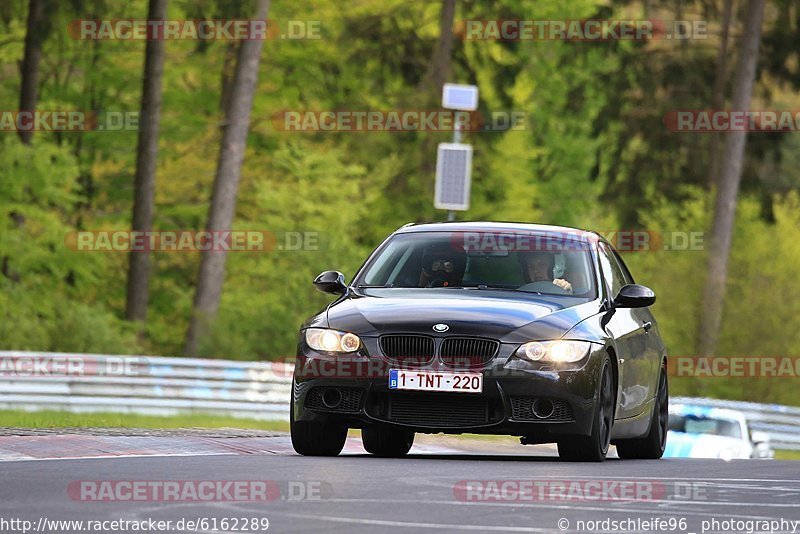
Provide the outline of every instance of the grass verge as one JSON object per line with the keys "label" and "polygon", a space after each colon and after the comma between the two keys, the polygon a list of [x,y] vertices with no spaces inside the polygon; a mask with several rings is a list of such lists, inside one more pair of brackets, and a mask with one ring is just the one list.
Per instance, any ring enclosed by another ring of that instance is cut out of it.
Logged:
{"label": "grass verge", "polygon": [[175,428],[232,428],[283,431],[288,432],[290,424],[286,421],[262,421],[209,414],[193,414],[174,416],[156,416],[114,413],[76,413],[57,411],[41,411],[31,412],[12,410],[0,410],[0,427],[51,428],[78,427],[82,428],[99,427],[160,428],[164,429]]}

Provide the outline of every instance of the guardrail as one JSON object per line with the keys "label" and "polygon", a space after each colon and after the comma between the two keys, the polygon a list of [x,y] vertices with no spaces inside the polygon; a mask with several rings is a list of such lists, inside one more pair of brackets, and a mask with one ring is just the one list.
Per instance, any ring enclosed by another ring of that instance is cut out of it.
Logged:
{"label": "guardrail", "polygon": [[[109,355],[0,351],[0,409],[43,410],[47,409],[76,412],[113,412],[158,415],[175,415],[191,413],[204,413],[262,420],[288,420],[293,365],[277,362],[249,362],[149,356],[115,356]],[[751,428],[768,433],[774,449],[800,450],[800,408],[785,406],[703,398],[673,397],[670,402],[733,409],[743,412]]]}
{"label": "guardrail", "polygon": [[688,397],[671,397],[670,402],[736,410],[743,413],[751,430],[756,430],[764,432],[770,436],[772,449],[795,450],[800,450],[800,408],[773,404],[762,404],[750,402]]}
{"label": "guardrail", "polygon": [[293,366],[277,362],[248,362],[148,356],[117,356],[105,355],[0,351],[0,409],[55,410],[78,412],[111,412],[156,415],[172,415],[202,413],[263,420],[288,420],[288,414]]}

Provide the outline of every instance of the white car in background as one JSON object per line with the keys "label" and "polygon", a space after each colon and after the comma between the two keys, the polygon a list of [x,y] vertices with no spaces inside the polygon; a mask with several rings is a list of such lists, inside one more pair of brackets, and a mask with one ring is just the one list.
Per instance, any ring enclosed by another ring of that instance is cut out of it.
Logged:
{"label": "white car in background", "polygon": [[718,458],[724,460],[758,458],[772,458],[774,454],[769,444],[769,436],[761,431],[750,432],[745,416],[739,411],[695,405],[676,404],[669,407],[669,423],[666,447],[663,457],[684,458]]}

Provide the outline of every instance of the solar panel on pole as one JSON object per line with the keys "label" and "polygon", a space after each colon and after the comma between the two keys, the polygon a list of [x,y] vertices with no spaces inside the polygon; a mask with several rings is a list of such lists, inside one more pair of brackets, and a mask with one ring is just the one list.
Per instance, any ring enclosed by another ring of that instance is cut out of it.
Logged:
{"label": "solar panel on pole", "polygon": [[467,144],[453,143],[442,143],[438,145],[436,170],[435,193],[434,204],[437,209],[455,210],[464,211],[469,209],[471,180],[472,146]]}

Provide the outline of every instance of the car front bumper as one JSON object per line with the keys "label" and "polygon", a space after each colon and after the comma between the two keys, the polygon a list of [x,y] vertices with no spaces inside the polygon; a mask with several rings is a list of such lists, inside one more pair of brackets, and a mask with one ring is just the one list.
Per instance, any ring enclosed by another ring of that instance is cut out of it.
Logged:
{"label": "car front bumper", "polygon": [[[294,420],[337,422],[352,428],[363,428],[376,425],[390,425],[424,433],[470,433],[524,436],[527,443],[549,443],[564,437],[591,434],[601,364],[604,353],[601,346],[589,355],[581,368],[573,370],[537,370],[508,365],[515,346],[504,346],[485,368],[468,371],[483,373],[483,389],[481,393],[411,391],[389,389],[389,369],[401,367],[382,357],[362,355],[334,361],[301,345],[298,350],[293,381],[292,407]],[[459,372],[434,362],[413,368],[429,371]]]}

